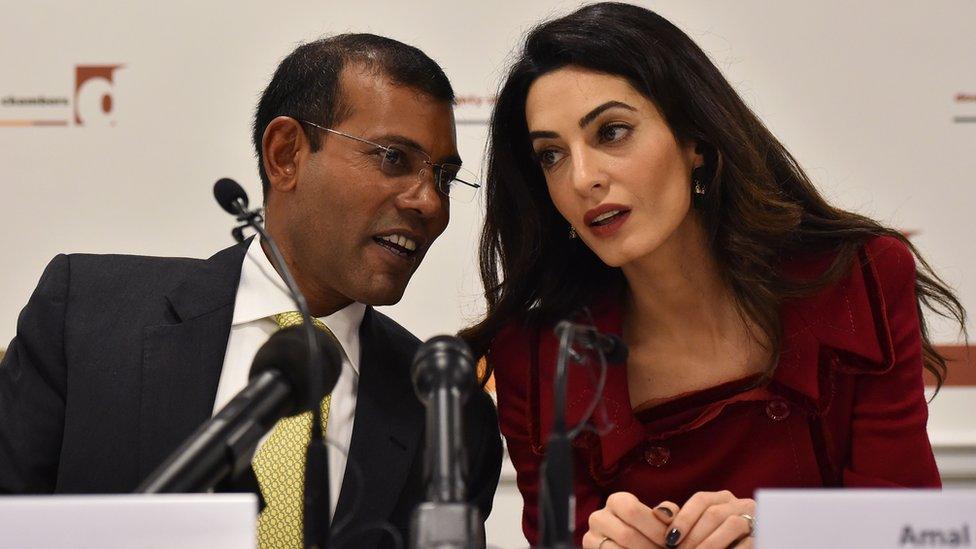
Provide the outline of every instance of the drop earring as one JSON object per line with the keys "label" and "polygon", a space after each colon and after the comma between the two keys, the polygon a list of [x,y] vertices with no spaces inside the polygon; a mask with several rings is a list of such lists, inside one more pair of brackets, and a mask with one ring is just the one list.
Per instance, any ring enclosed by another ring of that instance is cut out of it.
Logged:
{"label": "drop earring", "polygon": [[576,228],[571,225],[570,224],[569,231],[569,238],[572,239],[576,239],[578,235],[575,229]]}
{"label": "drop earring", "polygon": [[691,177],[694,195],[702,196],[706,193],[704,185],[702,181],[702,172],[704,168],[701,166],[693,169]]}

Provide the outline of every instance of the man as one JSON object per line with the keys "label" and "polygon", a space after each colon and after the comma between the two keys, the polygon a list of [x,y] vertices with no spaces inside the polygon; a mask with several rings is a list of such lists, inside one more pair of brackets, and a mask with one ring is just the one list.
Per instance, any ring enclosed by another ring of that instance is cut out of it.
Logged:
{"label": "man", "polygon": [[[448,224],[450,193],[458,166],[452,107],[455,94],[439,66],[417,49],[373,34],[339,35],[301,46],[282,61],[258,104],[253,135],[265,197],[267,228],[278,244],[311,310],[336,336],[344,349],[343,371],[331,398],[327,420],[334,532],[356,548],[393,545],[378,525],[389,522],[407,540],[410,513],[423,499],[423,410],[413,393],[408,367],[420,341],[370,306],[397,302],[430,245]],[[259,240],[253,239],[203,260],[122,256],[60,255],[51,262],[19,319],[17,332],[0,367],[0,491],[18,493],[130,492],[190,434],[246,384],[248,368],[257,349],[278,326],[276,315],[295,309]],[[470,460],[469,496],[487,517],[499,473],[501,450],[493,404],[480,393],[466,405],[466,442]],[[264,480],[258,465],[264,446],[258,450],[255,467],[263,493],[279,472],[272,459]],[[262,546],[288,546],[294,542],[268,543],[261,533]]]}

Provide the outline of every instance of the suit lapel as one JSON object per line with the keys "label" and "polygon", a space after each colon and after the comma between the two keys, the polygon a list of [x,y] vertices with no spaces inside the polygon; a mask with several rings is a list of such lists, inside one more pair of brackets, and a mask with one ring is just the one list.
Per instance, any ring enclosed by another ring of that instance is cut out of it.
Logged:
{"label": "suit lapel", "polygon": [[187,276],[166,295],[173,317],[173,323],[146,327],[143,332],[143,363],[140,410],[139,473],[141,479],[147,476],[202,423],[210,418],[230,330],[237,287],[246,245],[237,245],[220,252],[206,261],[194,266]]}
{"label": "suit lapel", "polygon": [[[347,534],[373,521],[386,521],[396,506],[418,451],[418,444],[423,432],[424,413],[421,405],[414,394],[409,375],[409,365],[417,345],[406,344],[403,338],[392,337],[382,324],[391,321],[383,318],[370,308],[366,312],[360,331],[361,351],[360,376],[354,426],[345,473],[336,509],[333,532],[338,533],[340,526]],[[361,476],[352,471],[357,467]]]}

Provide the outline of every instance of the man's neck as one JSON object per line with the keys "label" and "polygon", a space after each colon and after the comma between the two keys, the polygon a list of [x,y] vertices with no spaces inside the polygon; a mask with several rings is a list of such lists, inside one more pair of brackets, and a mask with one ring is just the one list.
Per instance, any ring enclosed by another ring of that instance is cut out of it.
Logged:
{"label": "man's neck", "polygon": [[[354,301],[327,289],[322,288],[318,285],[310,283],[304,275],[302,268],[292,260],[285,246],[281,243],[280,239],[276,239],[285,261],[300,291],[305,299],[311,316],[318,318],[328,316],[344,308]],[[283,281],[285,278],[275,260],[267,242],[262,239],[260,243],[263,251]]]}

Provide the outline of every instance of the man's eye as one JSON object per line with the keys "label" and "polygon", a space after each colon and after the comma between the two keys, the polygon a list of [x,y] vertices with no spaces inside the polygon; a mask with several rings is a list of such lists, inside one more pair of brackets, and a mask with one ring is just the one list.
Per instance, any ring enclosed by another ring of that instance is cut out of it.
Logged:
{"label": "man's eye", "polygon": [[404,151],[391,146],[382,151],[382,159],[381,170],[388,175],[395,176],[404,175],[412,170],[410,156]]}
{"label": "man's eye", "polygon": [[402,150],[391,147],[384,150],[383,159],[384,163],[394,166],[405,164],[407,161],[406,154]]}
{"label": "man's eye", "polygon": [[600,128],[599,135],[601,142],[613,142],[618,141],[626,137],[630,133],[631,128],[627,126],[619,124],[607,125]]}

